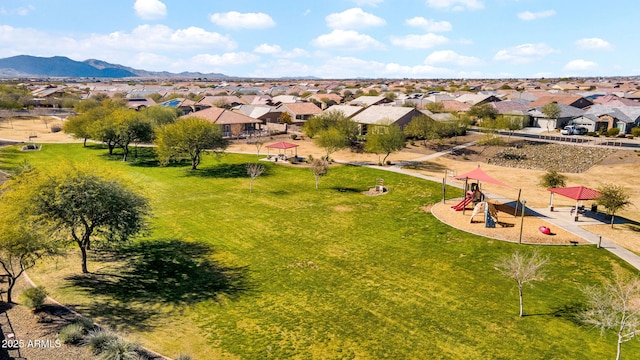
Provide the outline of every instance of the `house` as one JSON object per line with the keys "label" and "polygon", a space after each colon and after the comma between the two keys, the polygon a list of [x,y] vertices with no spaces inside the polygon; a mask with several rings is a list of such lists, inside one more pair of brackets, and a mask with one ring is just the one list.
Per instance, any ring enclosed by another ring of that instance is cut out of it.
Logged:
{"label": "house", "polygon": [[362,135],[366,135],[368,131],[368,128],[374,125],[385,125],[396,124],[402,128],[407,124],[415,117],[423,115],[419,110],[411,107],[398,107],[377,105],[373,105],[366,108],[360,112],[354,115],[351,119],[359,125],[360,133]]}
{"label": "house", "polygon": [[155,101],[149,98],[129,98],[131,99],[126,99],[127,103],[126,104],[127,108],[136,110],[136,111],[156,105]]}
{"label": "house", "polygon": [[245,115],[243,113],[216,107],[212,107],[185,115],[179,118],[198,117],[219,125],[222,127],[223,136],[228,137],[245,137],[249,136],[260,129],[261,120],[255,119]]}
{"label": "house", "polygon": [[265,105],[240,105],[232,108],[233,111],[239,112],[252,118],[261,120],[263,124],[276,123],[280,123],[280,117],[283,111],[277,111],[274,107]]}
{"label": "house", "polygon": [[574,123],[583,125],[590,131],[604,131],[616,127],[620,129],[620,133],[623,134],[629,133],[631,128],[640,125],[640,107],[634,106],[623,106],[615,107],[597,104],[589,108],[585,113],[585,118],[577,119]]}
{"label": "house", "polygon": [[329,93],[323,94],[314,94],[308,97],[307,100],[312,102],[321,104],[321,109],[325,109],[333,105],[342,103],[343,97],[337,94]]}
{"label": "house", "polygon": [[352,100],[347,104],[354,106],[358,106],[367,107],[377,105],[387,104],[393,102],[393,101],[387,98],[383,95],[373,96],[369,96],[363,95]]}
{"label": "house", "polygon": [[570,95],[556,94],[554,95],[541,96],[530,104],[531,108],[541,107],[550,103],[554,102],[574,107],[579,109],[583,109],[594,104],[592,101],[584,97],[577,95]]}
{"label": "house", "polygon": [[479,105],[496,102],[500,102],[502,100],[495,95],[481,94],[464,94],[454,99],[457,100],[456,101],[472,105]]}
{"label": "house", "polygon": [[243,100],[236,96],[232,95],[228,95],[226,96],[206,96],[199,100],[195,105],[203,105],[206,107],[214,106],[219,107],[229,108],[234,107],[240,105],[247,104]]}
{"label": "house", "polygon": [[542,110],[544,106],[538,106],[528,111],[528,114],[533,118],[529,126],[542,128],[553,129],[562,128],[570,123],[575,119],[584,115],[585,111],[575,107],[563,104],[558,104],[560,111],[560,113],[557,119],[551,119],[546,116]]}
{"label": "house", "polygon": [[309,102],[298,102],[296,103],[284,103],[279,105],[274,109],[277,111],[290,113],[292,119],[293,124],[301,124],[308,119],[314,115],[320,114],[323,111],[313,103]]}
{"label": "house", "polygon": [[337,111],[342,112],[343,115],[348,118],[351,118],[364,110],[364,108],[359,106],[339,105],[334,105],[323,111],[323,113],[334,111]]}
{"label": "house", "polygon": [[489,103],[500,115],[505,116],[518,117],[522,119],[522,123],[526,126],[532,126],[531,118],[528,112],[530,110],[529,101],[523,100],[504,100],[506,101],[495,102]]}

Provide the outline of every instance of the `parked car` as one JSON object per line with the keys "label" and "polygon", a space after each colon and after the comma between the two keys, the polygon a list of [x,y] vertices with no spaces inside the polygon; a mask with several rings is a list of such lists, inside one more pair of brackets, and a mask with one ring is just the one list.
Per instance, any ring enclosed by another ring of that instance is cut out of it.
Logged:
{"label": "parked car", "polygon": [[582,135],[587,134],[588,130],[588,129],[574,125],[569,125],[565,127],[561,130],[561,134],[564,135]]}

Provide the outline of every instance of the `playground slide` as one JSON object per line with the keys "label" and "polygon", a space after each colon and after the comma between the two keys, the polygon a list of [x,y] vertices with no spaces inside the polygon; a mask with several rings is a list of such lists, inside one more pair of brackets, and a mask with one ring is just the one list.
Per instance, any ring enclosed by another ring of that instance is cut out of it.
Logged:
{"label": "playground slide", "polygon": [[473,201],[474,200],[470,197],[465,197],[461,202],[453,206],[451,206],[451,208],[457,211],[462,211],[466,206],[467,205]]}

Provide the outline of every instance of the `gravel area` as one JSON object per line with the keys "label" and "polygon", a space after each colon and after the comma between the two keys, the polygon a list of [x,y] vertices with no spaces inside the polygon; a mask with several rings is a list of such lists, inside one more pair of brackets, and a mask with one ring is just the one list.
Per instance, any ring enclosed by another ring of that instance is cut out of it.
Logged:
{"label": "gravel area", "polygon": [[602,148],[570,145],[550,144],[523,142],[514,147],[510,147],[503,149],[486,160],[490,164],[513,168],[544,170],[552,168],[564,173],[582,173],[603,160],[608,156],[614,154],[617,150]]}

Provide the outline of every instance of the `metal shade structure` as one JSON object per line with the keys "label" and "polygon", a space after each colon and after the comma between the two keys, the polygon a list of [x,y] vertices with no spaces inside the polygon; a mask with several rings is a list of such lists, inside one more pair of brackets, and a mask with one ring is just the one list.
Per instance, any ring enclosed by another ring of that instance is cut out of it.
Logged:
{"label": "metal shade structure", "polygon": [[291,143],[285,142],[279,142],[277,143],[266,145],[267,150],[268,149],[279,149],[279,151],[285,151],[289,149],[295,148],[295,154],[297,157],[297,148],[299,145]]}
{"label": "metal shade structure", "polygon": [[584,200],[591,200],[599,198],[602,195],[597,190],[582,186],[573,186],[575,187],[552,188],[546,189],[551,192],[550,207],[553,208],[553,195],[556,194],[576,200],[576,204],[575,206],[576,212],[576,216],[575,218],[577,222],[577,218],[579,201]]}

